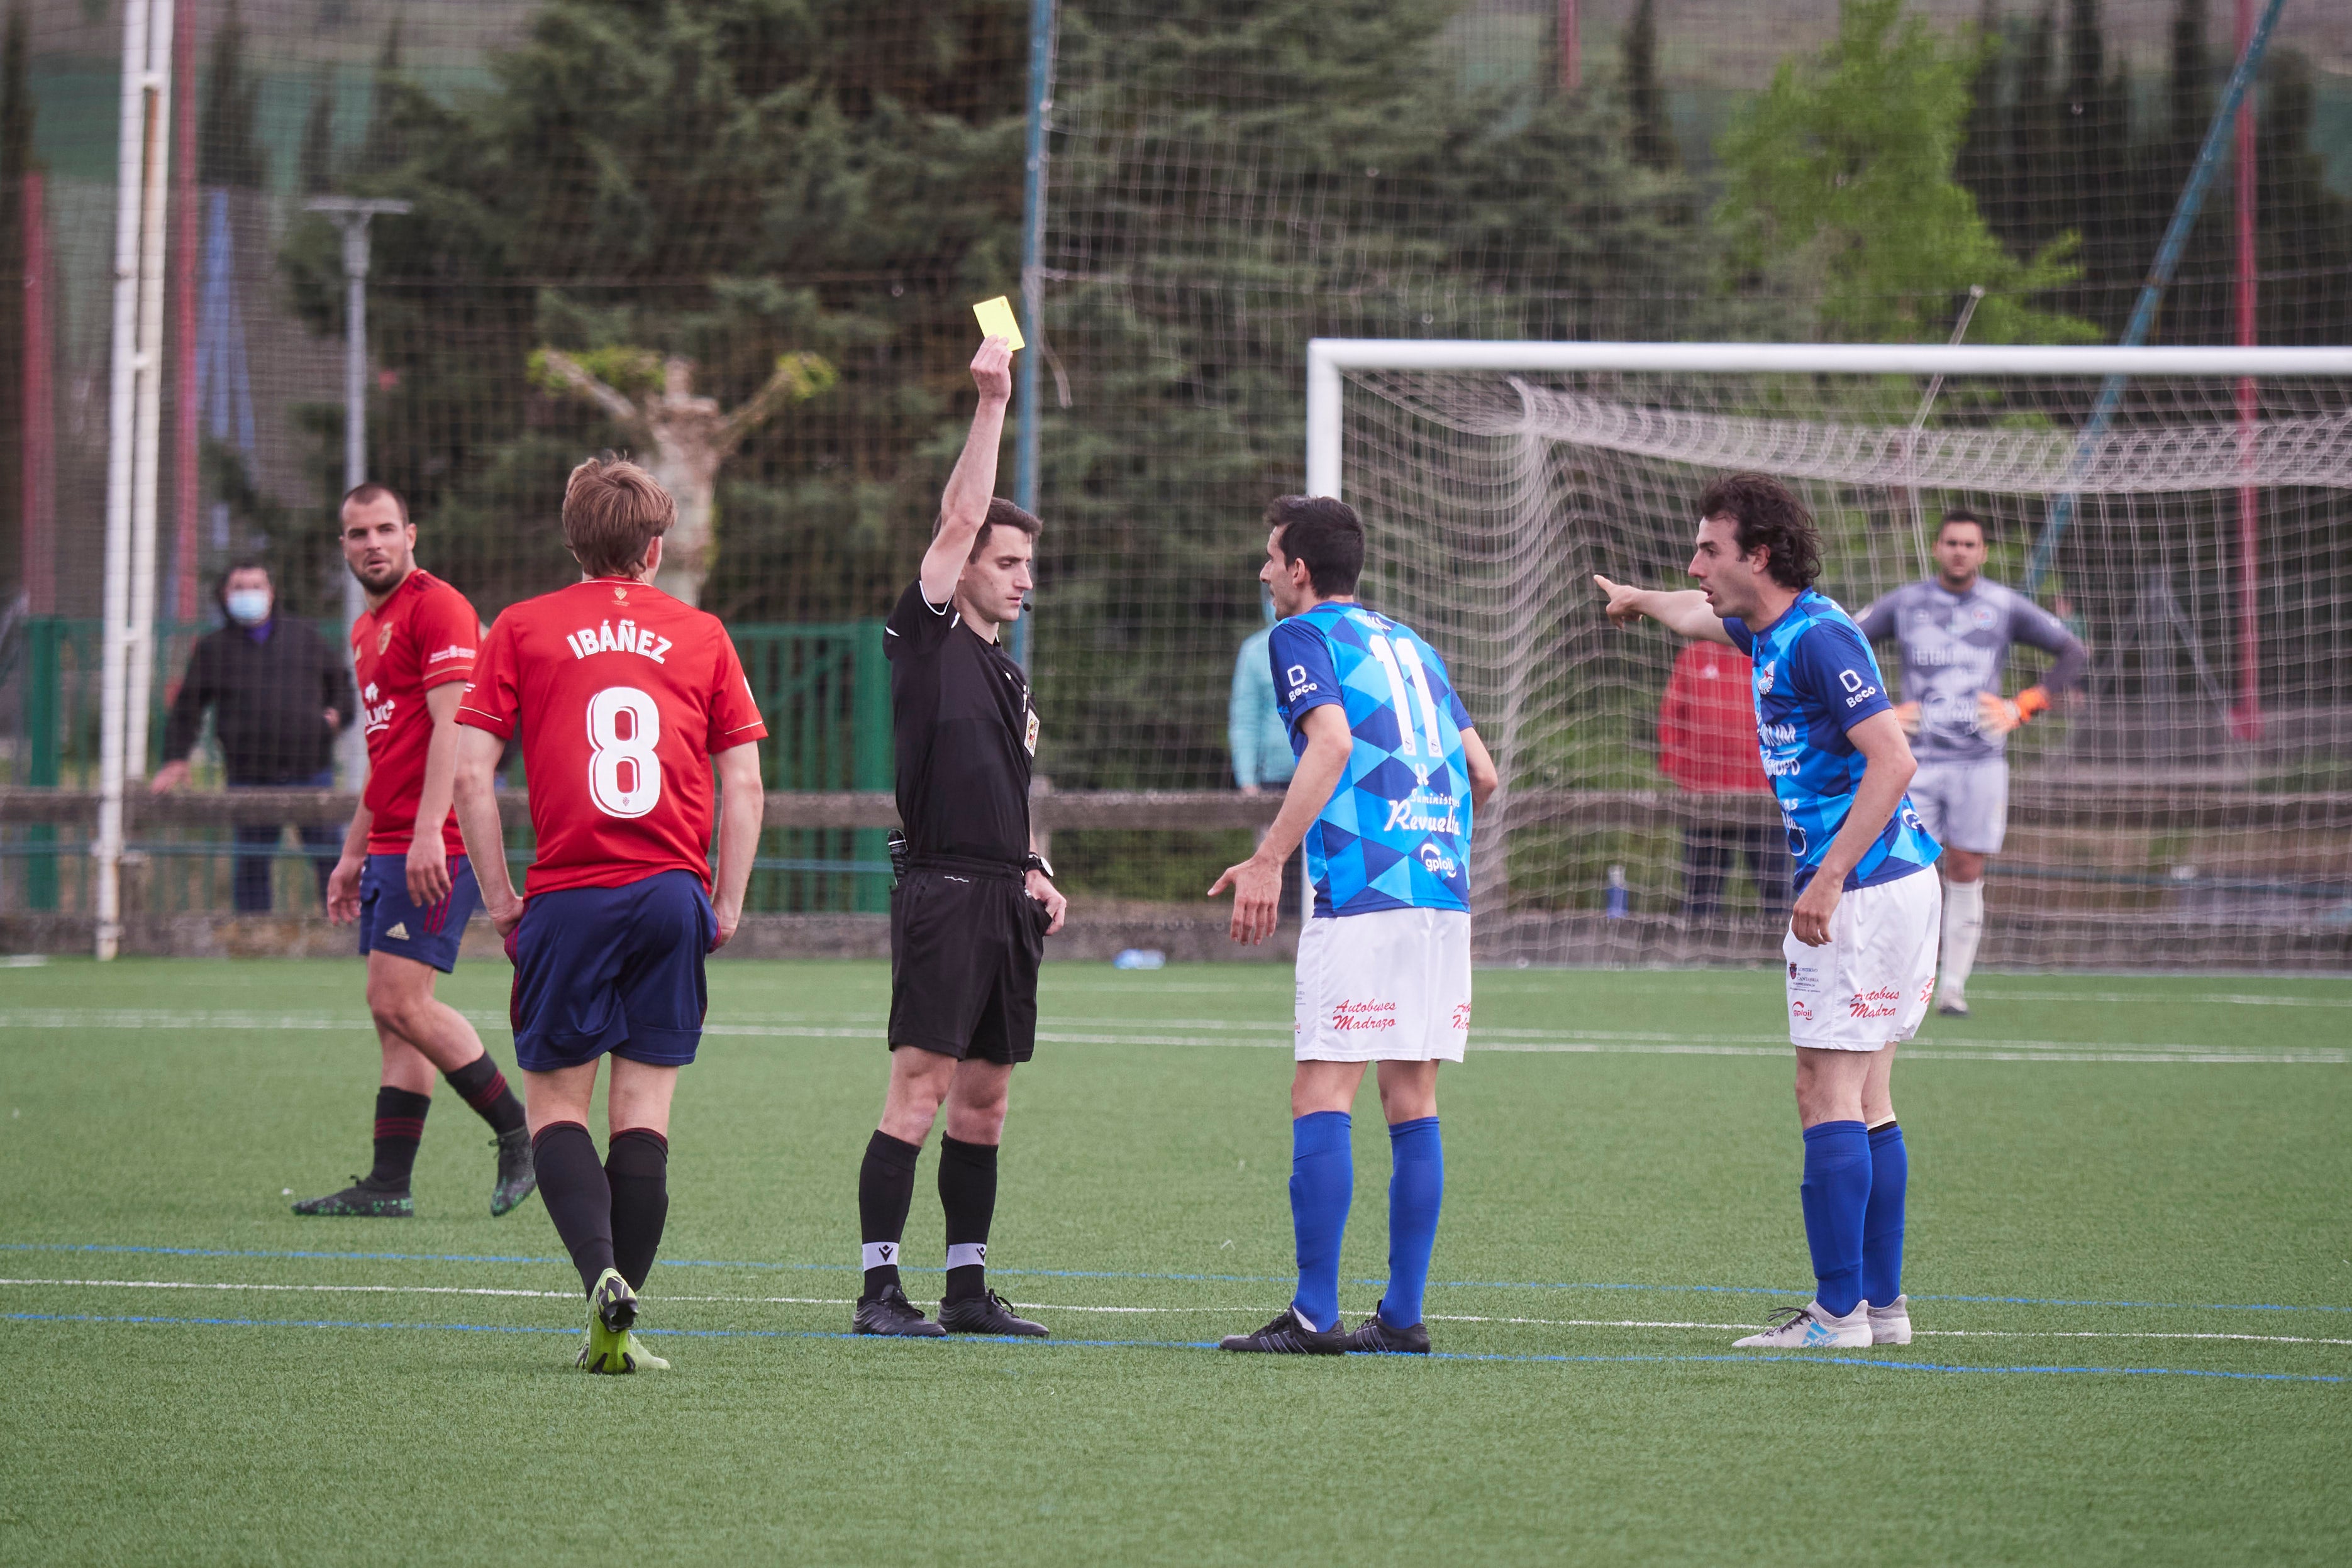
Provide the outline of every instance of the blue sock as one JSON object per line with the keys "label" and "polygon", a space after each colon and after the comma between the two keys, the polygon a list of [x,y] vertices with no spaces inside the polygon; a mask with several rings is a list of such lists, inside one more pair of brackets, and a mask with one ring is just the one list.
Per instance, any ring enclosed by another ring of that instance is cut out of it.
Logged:
{"label": "blue sock", "polygon": [[1347,1112],[1320,1112],[1294,1119],[1294,1163],[1290,1184],[1299,1281],[1295,1305],[1319,1330],[1332,1330],[1340,1321],[1338,1297],[1340,1249],[1352,1194],[1351,1118]]}
{"label": "blue sock", "polygon": [[1900,1294],[1908,1156],[1898,1124],[1890,1121],[1868,1131],[1871,1157],[1871,1187],[1864,1223],[1862,1294],[1875,1306],[1890,1306]]}
{"label": "blue sock", "polygon": [[1422,1322],[1423,1295],[1442,1205],[1444,1184],[1444,1158],[1438,1117],[1431,1116],[1391,1125],[1392,1176],[1390,1189],[1390,1273],[1379,1315],[1391,1327],[1407,1328]]}
{"label": "blue sock", "polygon": [[1816,1298],[1823,1311],[1840,1318],[1851,1312],[1862,1296],[1864,1217],[1872,1189],[1872,1155],[1867,1131],[1860,1120],[1822,1123],[1804,1130],[1805,1158],[1801,1197],[1808,1240],[1817,1281]]}

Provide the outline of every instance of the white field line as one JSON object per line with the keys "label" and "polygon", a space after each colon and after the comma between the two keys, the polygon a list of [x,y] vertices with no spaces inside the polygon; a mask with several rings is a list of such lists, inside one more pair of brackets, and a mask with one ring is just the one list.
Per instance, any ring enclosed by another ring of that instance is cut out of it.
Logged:
{"label": "white field line", "polygon": [[[1906,1060],[1943,1061],[2227,1064],[2347,1064],[2352,1053],[2326,1048],[2258,1051],[2184,1042],[2135,1042],[2108,1046],[2095,1042],[1993,1039],[1953,1039],[1906,1049]],[[1476,1051],[1546,1053],[1785,1057],[1790,1047],[1776,1037],[1760,1035],[1683,1036],[1646,1031],[1570,1031],[1549,1035],[1534,1031],[1480,1030]],[[215,1028],[237,1030],[357,1030],[373,1027],[366,1020],[313,1015],[151,1009],[47,1009],[0,1010],[0,1030]],[[1039,1030],[1038,1040],[1048,1043],[1285,1049],[1293,1042],[1287,1035],[1262,1034],[1226,1039],[1113,1030],[1077,1032]],[[725,1037],[871,1040],[875,1031],[864,1027],[730,1023],[707,1023],[704,1033]],[[478,1027],[503,1029],[504,1019],[488,1013],[467,1015]],[[1225,1023],[1215,1027],[1235,1030],[1252,1026]]]}
{"label": "white field line", "polygon": [[[364,1284],[303,1284],[69,1279],[0,1279],[0,1286],[238,1291],[446,1295],[579,1301],[577,1291],[494,1288]],[[2352,1339],[2210,1332],[2121,1331],[2031,1331],[1914,1329],[1916,1337],[2228,1341],[2280,1344],[2352,1345]],[[1427,1313],[1427,1322],[1528,1326],[1722,1332],[1750,1332],[1755,1324],[1673,1320],[1589,1320],[1496,1315]],[[1151,1306],[1023,1302],[1024,1311],[1129,1315],[1244,1315],[1273,1310],[1263,1305]],[[693,1303],[837,1307],[856,1304],[850,1299],[753,1295],[661,1294],[647,1295],[648,1304]]]}

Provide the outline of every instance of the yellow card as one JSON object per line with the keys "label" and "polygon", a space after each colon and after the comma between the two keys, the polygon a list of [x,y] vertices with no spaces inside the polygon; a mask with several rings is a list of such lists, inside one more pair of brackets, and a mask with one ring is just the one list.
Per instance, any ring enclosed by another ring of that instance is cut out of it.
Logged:
{"label": "yellow card", "polygon": [[1008,298],[1001,296],[974,304],[973,310],[984,337],[1001,337],[1006,340],[1011,349],[1016,350],[1025,348],[1025,344]]}

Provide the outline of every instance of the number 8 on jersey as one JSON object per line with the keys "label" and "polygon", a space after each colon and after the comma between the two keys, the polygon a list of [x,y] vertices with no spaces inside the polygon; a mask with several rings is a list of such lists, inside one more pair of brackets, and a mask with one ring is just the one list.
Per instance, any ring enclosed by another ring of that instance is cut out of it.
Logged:
{"label": "number 8 on jersey", "polygon": [[608,816],[624,819],[642,818],[653,810],[661,799],[662,773],[657,749],[662,736],[659,706],[647,693],[631,686],[612,686],[596,692],[587,705],[587,727],[592,754],[588,771],[591,800]]}

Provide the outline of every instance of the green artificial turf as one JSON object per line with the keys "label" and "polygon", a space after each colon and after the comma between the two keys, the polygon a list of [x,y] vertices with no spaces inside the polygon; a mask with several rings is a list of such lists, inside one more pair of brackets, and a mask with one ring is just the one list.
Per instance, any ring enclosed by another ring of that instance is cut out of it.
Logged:
{"label": "green artificial turf", "polygon": [[[1442,1360],[1234,1358],[1201,1346],[1265,1321],[1287,1297],[1287,974],[1276,967],[1048,967],[1039,1060],[1017,1075],[991,1254],[996,1285],[1055,1331],[1049,1343],[858,1342],[843,1336],[856,1283],[856,1166],[881,1099],[886,972],[874,964],[714,965],[710,1032],[677,1099],[668,1233],[642,1322],[675,1371],[619,1380],[576,1375],[577,1284],[538,1202],[493,1221],[487,1132],[446,1092],[427,1124],[414,1221],[296,1220],[287,1205],[364,1168],[375,1059],[355,963],[128,962],[0,970],[0,1563],[175,1562],[1416,1563],[2342,1563],[2352,1551],[2351,984],[2340,979],[1981,976],[1969,1020],[1931,1019],[1895,1078],[1913,1166],[1907,1283],[1921,1336],[1911,1347],[1766,1361],[1728,1348],[1738,1329],[1809,1293],[1779,979],[1760,973],[1482,971],[1471,1060],[1444,1075],[1448,1191],[1427,1311]],[[1357,1107],[1357,1200],[1342,1272],[1350,1322],[1372,1307],[1384,1268],[1386,1150],[1370,1087]],[[502,966],[468,964],[444,987],[507,1064]],[[908,1241],[913,1294],[936,1293],[942,1246],[927,1153]]]}

